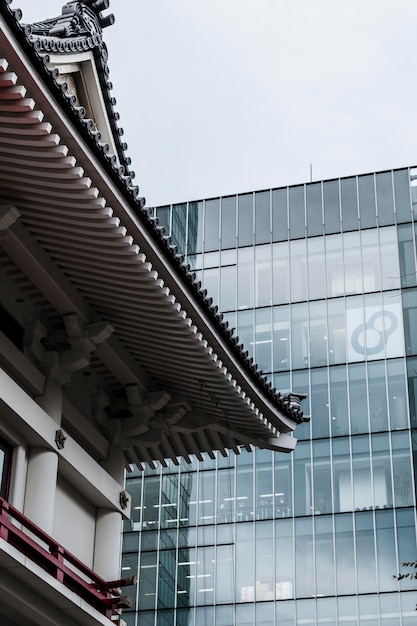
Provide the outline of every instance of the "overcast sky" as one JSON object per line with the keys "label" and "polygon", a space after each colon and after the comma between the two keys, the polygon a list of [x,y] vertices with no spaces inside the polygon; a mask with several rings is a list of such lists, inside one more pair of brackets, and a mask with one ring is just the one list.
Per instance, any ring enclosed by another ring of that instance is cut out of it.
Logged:
{"label": "overcast sky", "polygon": [[[138,185],[150,206],[309,181],[312,163],[313,180],[417,164],[417,81],[414,73],[417,56],[417,0],[257,0],[112,0],[109,11],[115,14],[116,23],[105,30],[113,92]],[[14,0],[13,8],[22,8],[24,23],[60,14],[64,0]]]}

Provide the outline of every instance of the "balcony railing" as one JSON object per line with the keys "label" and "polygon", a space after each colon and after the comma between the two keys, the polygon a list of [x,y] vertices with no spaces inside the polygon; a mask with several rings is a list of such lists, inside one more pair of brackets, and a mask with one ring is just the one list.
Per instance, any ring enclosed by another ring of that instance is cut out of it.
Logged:
{"label": "balcony railing", "polygon": [[120,616],[120,608],[130,605],[127,598],[120,596],[119,585],[127,584],[123,581],[116,581],[108,582],[104,580],[44,532],[15,508],[2,498],[0,498],[0,538],[8,543],[34,562],[55,579],[80,597],[86,602],[115,624]]}

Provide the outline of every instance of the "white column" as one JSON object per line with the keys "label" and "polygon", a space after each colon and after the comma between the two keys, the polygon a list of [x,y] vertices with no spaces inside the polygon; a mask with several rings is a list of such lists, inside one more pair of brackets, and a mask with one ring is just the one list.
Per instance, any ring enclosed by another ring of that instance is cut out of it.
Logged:
{"label": "white column", "polygon": [[119,578],[120,564],[122,517],[119,512],[102,508],[97,509],[97,511],[93,570],[100,576],[106,580],[116,580]]}
{"label": "white column", "polygon": [[26,483],[26,488],[24,508],[24,515],[37,525],[48,534],[51,535],[53,526],[54,510],[56,490],[58,462],[58,455],[53,451],[42,448],[35,447],[30,449]]}
{"label": "white column", "polygon": [[[58,465],[58,456],[55,451],[44,448],[30,447],[27,471],[24,510],[24,515],[36,524],[48,534],[52,535],[54,515]],[[44,395],[36,398],[37,402],[53,420],[57,423],[57,427],[61,426],[63,402],[62,384],[55,378],[50,377],[46,380]]]}

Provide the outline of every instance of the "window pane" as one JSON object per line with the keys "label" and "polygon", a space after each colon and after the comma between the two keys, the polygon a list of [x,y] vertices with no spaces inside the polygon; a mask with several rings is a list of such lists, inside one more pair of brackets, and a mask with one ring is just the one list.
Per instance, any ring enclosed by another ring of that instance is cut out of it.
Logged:
{"label": "window pane", "polygon": [[323,183],[324,211],[324,228],[326,234],[336,233],[340,232],[340,212],[339,189],[339,181],[336,180]]}
{"label": "window pane", "polygon": [[377,210],[378,208],[378,222],[380,226],[386,225],[395,223],[394,222],[393,189],[392,188],[392,175],[390,172],[376,174]]}
{"label": "window pane", "polygon": [[398,223],[411,221],[410,191],[409,182],[409,174],[407,169],[394,172],[394,186],[395,194],[396,216]]}
{"label": "window pane", "polygon": [[341,199],[342,213],[343,231],[353,230],[358,228],[358,214],[357,193],[356,178],[350,178],[346,179],[341,179],[340,183],[341,185]]}
{"label": "window pane", "polygon": [[314,184],[310,184],[306,186],[306,199],[307,221],[307,236],[323,235],[322,200],[321,183],[316,183]]}
{"label": "window pane", "polygon": [[253,194],[238,195],[238,245],[240,246],[253,245]]}
{"label": "window pane", "polygon": [[211,251],[215,251],[219,249],[219,199],[205,201],[205,218],[204,222],[205,226],[204,231],[204,247],[206,252]]}
{"label": "window pane", "polygon": [[360,224],[362,229],[376,226],[376,211],[375,200],[374,179],[374,175],[368,175],[358,177],[359,200],[360,216]]}
{"label": "window pane", "polygon": [[221,245],[222,249],[233,248],[236,246],[236,196],[231,196],[233,197],[222,198],[221,205]]}
{"label": "window pane", "polygon": [[304,186],[298,186],[289,188],[289,217],[290,239],[300,238],[305,236],[305,224],[304,193]]}
{"label": "window pane", "polygon": [[265,191],[263,192],[259,192],[255,194],[255,243],[257,244],[270,242],[271,236],[270,211],[270,191]]}
{"label": "window pane", "polygon": [[286,241],[288,238],[288,222],[287,199],[287,188],[282,189],[276,189],[272,191],[272,233],[273,241]]}

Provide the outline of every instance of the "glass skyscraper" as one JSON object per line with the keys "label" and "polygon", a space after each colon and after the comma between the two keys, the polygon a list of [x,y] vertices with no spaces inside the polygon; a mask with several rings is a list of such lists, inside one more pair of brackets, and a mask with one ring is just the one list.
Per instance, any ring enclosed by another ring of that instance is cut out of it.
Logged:
{"label": "glass skyscraper", "polygon": [[298,442],[294,454],[286,455],[264,450],[237,449],[227,457],[216,455],[132,471],[126,488],[132,495],[133,519],[125,525],[123,575],[139,572],[139,585],[129,591],[135,598],[135,607],[122,615],[129,626],[282,626],[328,624],[379,626],[404,626],[417,624],[415,581],[397,581],[392,576],[401,570],[401,562],[417,559],[416,524],[417,292],[416,271],[417,169],[404,169],[161,207],[156,212],[161,222],[258,364],[279,390],[308,393],[303,409],[313,419],[297,429]]}

